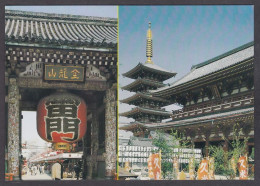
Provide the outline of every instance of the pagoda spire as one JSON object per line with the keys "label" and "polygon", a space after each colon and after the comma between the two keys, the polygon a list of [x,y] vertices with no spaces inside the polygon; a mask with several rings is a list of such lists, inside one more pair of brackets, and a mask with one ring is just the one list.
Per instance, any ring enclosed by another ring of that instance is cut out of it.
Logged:
{"label": "pagoda spire", "polygon": [[149,27],[147,31],[147,38],[146,43],[147,41],[146,46],[146,53],[147,61],[144,63],[154,64],[151,59],[152,55],[152,35],[151,26],[151,22],[149,22]]}

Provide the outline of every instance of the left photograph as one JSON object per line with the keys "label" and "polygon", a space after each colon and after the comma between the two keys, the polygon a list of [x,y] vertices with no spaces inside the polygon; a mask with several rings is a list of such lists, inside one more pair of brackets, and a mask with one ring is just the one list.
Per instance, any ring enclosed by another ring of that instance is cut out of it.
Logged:
{"label": "left photograph", "polygon": [[118,31],[117,24],[117,6],[5,6],[5,13],[5,115],[6,136],[5,155],[5,181],[22,180],[84,180],[115,179],[117,174],[117,80],[118,63],[117,58]]}

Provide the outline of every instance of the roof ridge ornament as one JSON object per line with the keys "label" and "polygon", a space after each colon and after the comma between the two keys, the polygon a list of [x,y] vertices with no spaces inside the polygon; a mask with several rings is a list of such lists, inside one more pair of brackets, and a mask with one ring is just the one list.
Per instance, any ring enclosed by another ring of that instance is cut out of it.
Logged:
{"label": "roof ridge ornament", "polygon": [[152,60],[151,61],[152,53],[152,35],[151,26],[151,22],[149,22],[149,27],[147,31],[147,35],[146,46],[146,53],[147,61],[144,63],[153,64],[154,64]]}

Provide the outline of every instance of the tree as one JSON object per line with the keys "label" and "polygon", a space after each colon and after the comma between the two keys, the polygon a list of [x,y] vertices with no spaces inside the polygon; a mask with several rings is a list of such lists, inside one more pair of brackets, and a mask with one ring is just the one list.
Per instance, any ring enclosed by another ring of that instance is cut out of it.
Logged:
{"label": "tree", "polygon": [[[153,139],[153,146],[154,144],[157,148],[158,146],[158,151],[162,150],[161,151],[162,157],[161,167],[162,175],[164,179],[167,177],[171,177],[171,176],[173,172],[173,166],[172,161],[174,153],[173,151],[177,148],[178,149],[187,148],[188,146],[188,142],[187,140],[183,140],[184,135],[176,130],[171,132],[170,134],[165,133],[161,130],[156,130],[155,132],[155,136]],[[177,157],[178,157],[183,153],[178,150],[177,154],[176,152]]]}
{"label": "tree", "polygon": [[173,172],[172,171],[173,167],[171,162],[169,161],[168,160],[172,158],[172,156],[173,148],[172,148],[168,145],[167,141],[164,137],[163,132],[159,130],[156,130],[156,136],[157,137],[153,138],[153,146],[154,144],[157,148],[158,146],[158,151],[162,150],[161,151],[162,158],[161,165],[161,170],[163,178],[165,179],[167,175],[168,175]]}

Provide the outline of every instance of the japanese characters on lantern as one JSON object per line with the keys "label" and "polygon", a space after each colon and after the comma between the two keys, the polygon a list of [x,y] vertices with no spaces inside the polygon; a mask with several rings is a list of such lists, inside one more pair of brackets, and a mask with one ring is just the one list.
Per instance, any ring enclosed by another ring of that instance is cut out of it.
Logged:
{"label": "japanese characters on lantern", "polygon": [[41,100],[38,105],[37,112],[37,129],[40,137],[49,142],[55,143],[54,146],[57,149],[68,150],[69,147],[68,144],[78,141],[83,137],[86,131],[86,121],[87,109],[84,100],[79,97],[72,94],[66,93],[56,93],[56,94],[46,97]]}

